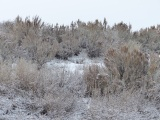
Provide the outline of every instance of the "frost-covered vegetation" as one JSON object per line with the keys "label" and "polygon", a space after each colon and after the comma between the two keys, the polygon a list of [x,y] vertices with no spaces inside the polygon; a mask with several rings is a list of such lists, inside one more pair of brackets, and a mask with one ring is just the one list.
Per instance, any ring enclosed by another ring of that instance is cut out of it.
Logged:
{"label": "frost-covered vegetation", "polygon": [[147,120],[156,120],[160,119],[160,67],[159,69],[160,61],[159,55],[160,49],[160,25],[154,26],[136,31],[132,31],[132,26],[122,22],[113,26],[108,26],[106,19],[102,22],[97,20],[86,23],[79,20],[75,22],[72,22],[70,26],[58,25],[51,25],[43,23],[41,19],[37,16],[32,19],[28,18],[23,19],[19,16],[13,21],[7,21],[0,24],[0,119],[53,119],[72,120],[91,119],[95,120],[99,119],[104,120],[126,120],[131,119],[138,120],[142,119]]}

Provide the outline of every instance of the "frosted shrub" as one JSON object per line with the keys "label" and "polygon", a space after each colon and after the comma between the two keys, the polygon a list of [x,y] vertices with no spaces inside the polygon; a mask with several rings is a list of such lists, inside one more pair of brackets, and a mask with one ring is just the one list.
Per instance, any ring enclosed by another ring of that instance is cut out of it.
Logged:
{"label": "frosted shrub", "polygon": [[28,91],[32,90],[34,91],[35,87],[34,89],[35,85],[35,82],[37,78],[37,74],[38,76],[36,65],[32,64],[31,62],[27,61],[24,59],[20,59],[17,64],[16,71],[17,78],[18,82],[18,88],[20,88],[20,89]]}
{"label": "frosted shrub", "polygon": [[109,49],[106,54],[105,63],[105,64],[109,71],[110,78],[111,80],[118,79],[119,81],[123,81],[125,83],[125,87],[128,88],[140,88],[143,86],[148,85],[149,78],[147,78],[149,74],[150,66],[150,57],[147,53],[143,53],[136,44],[127,44],[122,46],[118,49],[114,48]]}
{"label": "frosted shrub", "polygon": [[105,72],[105,70],[97,65],[91,65],[93,66],[89,66],[84,69],[84,79],[87,86],[86,88],[86,92],[85,96],[87,97],[88,96],[92,97],[103,96],[108,95],[106,94],[110,91],[108,91],[109,79],[108,75]]}

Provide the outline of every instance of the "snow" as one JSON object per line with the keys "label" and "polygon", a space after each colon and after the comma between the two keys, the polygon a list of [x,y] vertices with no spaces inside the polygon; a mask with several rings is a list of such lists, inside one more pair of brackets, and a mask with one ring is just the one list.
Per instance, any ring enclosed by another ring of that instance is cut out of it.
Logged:
{"label": "snow", "polygon": [[97,65],[101,67],[102,67],[106,66],[104,64],[103,58],[98,58],[92,59],[88,58],[85,52],[83,52],[85,51],[81,52],[79,56],[76,56],[68,58],[67,62],[66,60],[63,60],[55,59],[51,61],[46,63],[45,66],[46,67],[50,69],[58,68],[65,69],[68,71],[73,72],[77,71],[78,70],[79,72],[83,72],[83,68],[86,66],[89,66],[95,64],[93,65]]}
{"label": "snow", "polygon": [[[26,98],[15,96],[15,98],[13,93],[8,93],[4,95],[1,94],[0,97],[0,119],[3,120],[3,119],[6,120],[37,120],[42,119],[40,120],[45,120],[50,119],[45,116],[39,116],[41,115],[37,116],[36,114],[29,114],[29,110],[28,112],[26,109],[25,103],[26,105],[27,103],[28,102]],[[0,86],[0,91],[8,91],[7,89],[2,86]]]}
{"label": "snow", "polygon": [[[117,98],[117,97],[112,96],[114,97],[103,99],[101,100],[100,98],[96,99],[87,98],[81,97],[76,100],[76,104],[74,107],[74,111],[68,115],[58,119],[56,120],[85,120],[92,119],[99,120],[97,119],[106,120],[159,120],[160,118],[160,113],[154,104],[150,104],[150,102],[148,102],[141,104],[136,100],[140,99],[135,97],[128,99],[124,94],[124,98],[122,93],[122,97]],[[0,86],[0,119],[15,120],[50,120],[49,116],[41,115],[37,112],[32,112],[26,109],[27,104],[32,104],[32,100],[30,99],[26,96],[21,96],[17,95],[10,89],[4,86]],[[87,57],[85,53],[82,53],[78,56],[72,57],[67,60],[61,60],[55,59],[50,62],[46,63],[43,67],[54,72],[54,70],[61,70],[61,69],[67,72],[75,73],[76,72],[81,74],[82,73],[85,66],[88,66],[93,64],[98,65],[102,67],[104,67],[104,65],[103,58],[91,59]],[[76,89],[79,89],[77,85],[75,84],[79,82],[75,80],[75,81],[70,82],[67,87],[72,87],[70,86],[76,85]],[[12,69],[16,68],[16,63],[12,64]],[[123,99],[126,99],[126,103],[125,100]],[[140,107],[137,106],[139,105]]]}

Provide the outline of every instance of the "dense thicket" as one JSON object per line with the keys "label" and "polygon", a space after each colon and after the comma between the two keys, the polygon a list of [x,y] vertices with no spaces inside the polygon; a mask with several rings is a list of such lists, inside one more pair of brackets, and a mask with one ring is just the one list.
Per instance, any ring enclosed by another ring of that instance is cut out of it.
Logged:
{"label": "dense thicket", "polygon": [[24,21],[19,15],[14,21],[8,21],[1,23],[0,28],[0,52],[2,60],[11,59],[13,62],[17,58],[23,58],[31,60],[37,62],[40,66],[46,62],[54,58],[63,59],[67,59],[72,56],[77,55],[81,52],[82,49],[86,49],[88,56],[92,58],[104,56],[107,49],[114,48],[121,44],[128,43],[126,42],[132,41],[136,42],[138,45],[142,45],[142,50],[152,52],[150,51],[160,52],[160,25],[149,27],[151,28],[142,29],[138,31],[132,31],[132,26],[126,24],[122,22],[114,25],[115,26],[109,26],[105,18],[103,22],[97,20],[90,22],[86,23],[79,20],[75,22],[71,22],[70,26],[58,25],[57,23],[55,26],[46,24],[37,16],[30,20],[27,16]]}
{"label": "dense thicket", "polygon": [[[0,115],[7,115],[13,114],[16,110],[19,115],[24,108],[24,112],[27,116],[33,114],[38,120],[41,116],[45,116],[51,119],[81,119],[120,119],[123,115],[126,119],[130,119],[130,115],[128,113],[131,110],[134,116],[140,114],[145,120],[144,115],[148,119],[152,119],[152,114],[157,111],[159,116],[160,96],[160,73],[160,59],[159,53],[160,51],[160,25],[155,26],[137,31],[132,31],[132,26],[122,22],[111,26],[108,25],[106,19],[102,22],[98,20],[86,23],[79,20],[75,22],[71,22],[71,26],[57,25],[59,24],[53,25],[46,24],[37,16],[32,19],[28,18],[28,17],[23,20],[19,15],[14,21],[7,21],[0,24],[0,97],[14,102],[10,109],[4,105],[3,107],[3,100],[1,107],[7,112],[2,113],[0,110]],[[54,58],[63,59],[62,61],[54,60],[55,64],[49,65],[45,63],[54,59]],[[68,67],[76,66],[76,69],[71,71],[64,65],[68,65],[67,61],[71,63]],[[75,57],[71,56],[78,56],[78,60],[73,63]],[[146,105],[149,106],[151,113],[147,111]],[[150,104],[155,107],[156,110],[150,108]],[[86,58],[86,52],[90,59]],[[85,58],[79,58],[83,54]],[[129,118],[123,114],[128,114]],[[97,57],[101,59],[93,59]],[[72,118],[72,115],[77,116]],[[84,62],[85,60],[90,62]]]}

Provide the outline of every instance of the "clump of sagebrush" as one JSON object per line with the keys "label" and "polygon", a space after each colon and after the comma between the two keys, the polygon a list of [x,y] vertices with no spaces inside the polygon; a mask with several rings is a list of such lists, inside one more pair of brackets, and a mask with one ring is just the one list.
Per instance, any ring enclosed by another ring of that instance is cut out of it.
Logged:
{"label": "clump of sagebrush", "polygon": [[[112,80],[117,79],[124,82],[125,88],[130,89],[134,89],[143,88],[141,87],[149,88],[151,84],[152,82],[153,84],[153,79],[150,79],[150,71],[152,66],[153,66],[150,59],[152,59],[148,53],[144,53],[144,52],[140,50],[140,46],[139,45],[132,42],[130,42],[126,44],[121,46],[118,48],[111,48],[107,51],[105,59],[105,64],[108,69],[110,78]],[[155,68],[152,72],[156,70]]]}
{"label": "clump of sagebrush", "polygon": [[[5,34],[2,36],[6,36],[4,37],[0,37],[0,40],[2,44],[0,46],[1,55],[3,60],[7,60],[10,59],[14,61],[15,61],[15,59],[23,58],[29,60],[31,60],[37,63],[38,63],[39,67],[40,67],[46,62],[52,60],[55,56],[57,52],[58,46],[59,46],[57,41],[54,38],[52,34],[53,33],[51,29],[49,29],[47,25],[44,25],[44,24],[38,16],[34,17],[32,20],[27,17],[26,17],[24,21],[22,18],[18,16],[13,22],[5,22],[2,27]],[[51,34],[47,33],[50,31],[44,31],[45,28],[50,30]]]}
{"label": "clump of sagebrush", "polygon": [[45,62],[49,61],[55,57],[61,59],[67,59],[72,56],[77,55],[81,52],[82,49],[86,49],[87,54],[91,58],[104,56],[105,50],[109,46],[113,45],[117,45],[120,43],[127,42],[130,40],[142,43],[143,49],[148,49],[152,51],[160,51],[159,47],[159,43],[158,41],[160,37],[159,34],[159,26],[156,27],[154,26],[150,28],[134,32],[131,32],[132,26],[126,24],[122,22],[111,27],[107,23],[105,18],[103,23],[98,20],[93,21],[95,22],[90,22],[86,23],[79,20],[70,24],[70,26],[58,25],[57,23],[55,26],[46,24],[36,15],[32,20],[27,16],[24,20],[19,16],[13,21],[8,21],[3,23],[1,27],[3,35],[0,33],[0,40],[2,44],[0,45],[1,53],[3,60],[8,59],[23,58],[37,62],[41,67]]}
{"label": "clump of sagebrush", "polygon": [[[55,71],[44,68],[37,70],[37,64],[33,63],[30,62],[23,59],[20,59],[17,63],[17,65],[15,69],[16,70],[17,80],[17,84],[14,86],[19,90],[18,92],[22,90],[22,92],[20,95],[24,93],[26,93],[31,97],[35,99],[32,99],[32,103],[28,105],[27,109],[32,110],[36,108],[38,112],[42,115],[46,115],[52,117],[50,118],[54,118],[62,116],[62,115],[71,113],[74,109],[75,99],[76,101],[75,93],[71,92],[70,91],[70,87],[75,87],[73,86],[67,87],[69,86],[68,84],[72,83],[75,79],[69,80],[71,79],[70,74],[62,70],[58,71],[59,70]],[[70,80],[70,82],[66,81]]]}
{"label": "clump of sagebrush", "polygon": [[37,64],[36,64],[31,61],[30,61],[23,59],[19,59],[13,65],[11,62],[7,61],[3,62],[0,62],[0,77],[1,77],[0,81],[1,85],[7,86],[9,89],[10,87],[9,92],[11,89],[13,93],[16,97],[17,94],[24,97],[28,100],[33,102],[24,105],[28,111],[36,111],[40,114],[42,115],[46,115],[52,118],[60,117],[64,115],[65,114],[69,114],[73,112],[75,106],[75,102],[77,98],[76,92],[78,93],[77,87],[74,80],[78,80],[80,76],[80,75],[77,76],[78,78],[75,78],[75,74],[70,74],[70,73],[63,70],[56,69],[54,70],[43,68],[39,70],[37,70]]}
{"label": "clump of sagebrush", "polygon": [[19,89],[27,91],[31,91],[35,92],[33,91],[37,89],[38,88],[35,88],[36,83],[39,76],[38,72],[36,67],[37,67],[36,65],[31,63],[30,61],[26,61],[25,59],[19,59],[15,68],[16,79],[18,84],[17,85]]}
{"label": "clump of sagebrush", "polygon": [[103,68],[97,65],[92,65],[90,66],[86,66],[84,70],[84,80],[86,84],[86,91],[85,96],[92,97],[104,96],[108,94],[109,92],[109,83],[110,85],[109,81],[110,83],[109,77],[106,72],[105,69],[106,68]]}
{"label": "clump of sagebrush", "polygon": [[110,75],[106,67],[104,67],[96,65],[89,65],[91,66],[86,66],[84,70],[84,74],[83,78],[85,82],[86,86],[85,98],[86,97],[102,97],[106,96],[108,98],[111,96],[109,95],[116,94],[122,92],[122,91],[124,88],[124,83],[121,81],[116,79],[112,79],[111,80]]}

